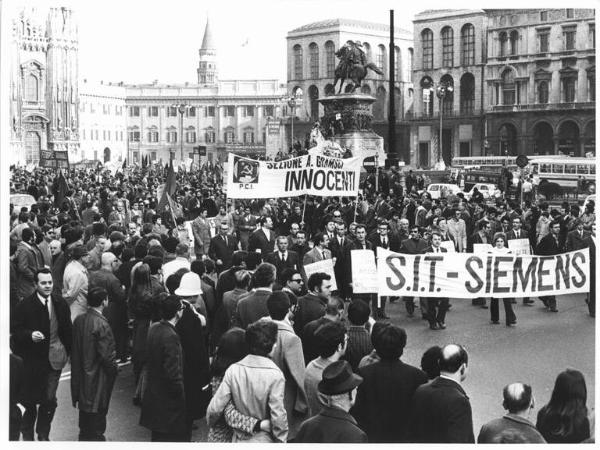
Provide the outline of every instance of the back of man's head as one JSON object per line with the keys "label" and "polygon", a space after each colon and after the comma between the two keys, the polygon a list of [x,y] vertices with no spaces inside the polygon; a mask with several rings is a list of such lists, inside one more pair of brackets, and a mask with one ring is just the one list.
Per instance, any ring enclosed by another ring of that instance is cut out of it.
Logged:
{"label": "back of man's head", "polygon": [[503,407],[510,413],[518,413],[526,410],[530,407],[532,398],[532,390],[531,386],[523,383],[513,383],[504,387],[503,392]]}
{"label": "back of man's head", "polygon": [[344,309],[344,303],[339,297],[333,296],[328,299],[326,306],[325,314],[329,316],[339,316]]}
{"label": "back of man's head", "polygon": [[318,327],[314,334],[316,345],[319,355],[323,358],[329,358],[337,351],[340,344],[343,346],[345,341],[346,331],[345,326],[340,322],[328,322]]}
{"label": "back of man's head", "polygon": [[247,289],[249,285],[251,277],[249,272],[247,270],[243,269],[239,269],[234,273],[235,281],[235,287],[238,288],[243,289]]}
{"label": "back of man's head", "polygon": [[369,305],[365,302],[356,298],[348,307],[348,319],[352,325],[359,326],[363,326],[368,321],[370,314],[370,309]]}
{"label": "back of man's head", "polygon": [[179,243],[176,247],[175,252],[178,257],[187,257],[189,252],[189,248],[187,244],[183,243]]}
{"label": "back of man's head", "polygon": [[390,324],[388,323],[381,327],[377,332],[373,339],[373,343],[376,351],[382,360],[397,360],[402,354],[407,341],[407,335],[405,330],[396,325]]}
{"label": "back of man's head", "polygon": [[440,370],[441,373],[455,374],[460,370],[462,365],[464,364],[468,365],[468,355],[465,349],[461,345],[453,344],[448,344],[442,348],[441,356],[439,360]]}
{"label": "back of man's head", "polygon": [[269,320],[259,320],[251,324],[247,327],[245,336],[249,351],[249,353],[265,357],[270,353],[277,339],[278,328],[276,324]]}
{"label": "back of man's head", "polygon": [[289,297],[285,292],[281,291],[276,291],[271,293],[267,299],[267,309],[271,318],[274,320],[283,320],[289,312],[291,304],[290,303]]}
{"label": "back of man's head", "polygon": [[173,319],[181,307],[181,302],[178,296],[162,294],[163,298],[159,299],[159,307],[160,315],[163,320],[169,320]]}
{"label": "back of man's head", "polygon": [[255,287],[260,288],[270,287],[275,281],[276,270],[275,266],[269,263],[261,263],[256,269],[254,273],[254,279]]}

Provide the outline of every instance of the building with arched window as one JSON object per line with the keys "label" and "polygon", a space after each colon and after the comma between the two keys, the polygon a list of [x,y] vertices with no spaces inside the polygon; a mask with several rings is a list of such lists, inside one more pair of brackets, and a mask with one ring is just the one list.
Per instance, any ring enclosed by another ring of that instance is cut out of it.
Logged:
{"label": "building with arched window", "polygon": [[[377,100],[373,106],[374,117],[373,126],[377,133],[387,139],[387,128],[389,92],[389,25],[346,19],[333,19],[304,25],[289,32],[287,36],[288,68],[288,93],[301,92],[303,96],[301,105],[294,110],[294,140],[299,139],[302,143],[312,127],[313,122],[323,116],[323,107],[318,103],[318,98],[336,93],[340,90],[340,82],[333,88],[334,71],[339,61],[335,54],[348,40],[360,41],[367,60],[374,63],[383,70],[384,75],[378,75],[373,72],[368,73],[359,91],[374,96]],[[408,131],[405,125],[401,124],[407,111],[411,108],[412,97],[408,100],[408,92],[412,87],[411,75],[414,43],[410,31],[395,28],[395,63],[393,69],[395,73],[395,99],[397,123],[397,136],[398,150],[405,151],[408,147]],[[309,66],[303,70],[298,70],[298,65],[304,61]],[[286,131],[291,132],[291,117],[287,122]],[[349,88],[346,83],[342,92]]]}

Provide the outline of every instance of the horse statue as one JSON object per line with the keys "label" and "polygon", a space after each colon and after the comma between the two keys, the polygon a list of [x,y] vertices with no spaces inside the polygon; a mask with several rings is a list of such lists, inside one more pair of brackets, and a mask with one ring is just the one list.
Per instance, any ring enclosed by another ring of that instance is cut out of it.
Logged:
{"label": "horse statue", "polygon": [[348,92],[355,92],[361,85],[362,80],[366,77],[368,69],[380,75],[383,75],[382,70],[372,63],[367,61],[360,41],[349,41],[335,53],[340,60],[335,70],[334,88],[338,81],[341,80],[338,95],[341,91],[345,80],[348,79],[352,81],[352,89]]}

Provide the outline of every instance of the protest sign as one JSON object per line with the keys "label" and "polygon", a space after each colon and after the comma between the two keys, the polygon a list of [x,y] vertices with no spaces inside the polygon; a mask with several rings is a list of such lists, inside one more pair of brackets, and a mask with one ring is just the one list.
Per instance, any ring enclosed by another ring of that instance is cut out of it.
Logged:
{"label": "protest sign", "polygon": [[378,291],[377,270],[375,260],[375,255],[373,250],[357,249],[351,251],[352,288],[354,293],[375,293]]}
{"label": "protest sign", "polygon": [[530,247],[530,243],[529,239],[514,239],[512,240],[508,240],[507,244],[509,249],[511,249],[513,253],[517,255],[526,254],[528,255],[531,254]]}
{"label": "protest sign", "polygon": [[332,286],[331,290],[337,290],[336,280],[334,272],[333,261],[332,259],[326,259],[310,264],[304,265],[304,269],[307,279],[314,273],[323,272],[331,276],[331,280]]}
{"label": "protest sign", "polygon": [[589,249],[585,249],[557,255],[547,256],[532,255],[445,253],[425,255],[412,255],[395,253],[385,249],[377,248],[378,260],[377,267],[378,275],[379,295],[434,297],[467,298],[490,297],[501,298],[546,296],[589,292]]}
{"label": "protest sign", "polygon": [[491,244],[475,243],[473,245],[473,253],[487,253],[491,252],[493,248]]}
{"label": "protest sign", "polygon": [[191,254],[195,254],[194,247],[195,243],[194,232],[193,234],[192,223],[194,221],[185,221],[184,224],[185,227],[188,232],[188,234],[190,242],[190,252]]}
{"label": "protest sign", "polygon": [[448,241],[442,241],[441,243],[441,247],[446,248],[447,251],[449,252],[453,252],[457,251],[455,249],[454,242],[450,240]]}
{"label": "protest sign", "polygon": [[278,161],[261,161],[245,158],[231,153],[228,160],[227,181],[227,198],[246,199],[283,197],[291,197],[307,194],[327,197],[334,196],[357,196],[362,159],[358,158],[341,159],[319,155],[309,155]]}

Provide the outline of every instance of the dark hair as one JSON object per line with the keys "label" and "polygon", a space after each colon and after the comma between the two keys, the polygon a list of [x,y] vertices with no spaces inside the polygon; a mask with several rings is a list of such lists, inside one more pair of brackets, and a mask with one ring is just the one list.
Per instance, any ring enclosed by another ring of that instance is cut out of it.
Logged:
{"label": "dark hair", "polygon": [[323,358],[328,358],[333,355],[338,348],[340,344],[344,345],[346,333],[346,328],[341,322],[335,321],[328,321],[328,322],[318,327],[314,334],[318,354]]}
{"label": "dark hair", "polygon": [[235,266],[239,266],[244,262],[248,254],[246,251],[237,251],[233,253],[232,260],[232,265]]}
{"label": "dark hair", "polygon": [[258,224],[259,222],[260,226],[262,226],[267,222],[268,216],[261,216],[258,221]]}
{"label": "dark hair", "polygon": [[169,253],[175,253],[177,247],[179,243],[179,239],[176,238],[171,236],[166,239],[164,244],[165,250]]}
{"label": "dark hair", "polygon": [[352,325],[360,326],[365,324],[368,320],[371,311],[369,306],[366,302],[359,299],[354,299],[348,308],[348,319]]}
{"label": "dark hair", "polygon": [[138,242],[134,249],[134,255],[135,259],[142,259],[147,255],[148,251],[147,245],[142,244],[144,243]]}
{"label": "dark hair", "polygon": [[246,265],[248,270],[255,270],[262,262],[262,257],[260,253],[253,252],[249,252],[246,257],[245,260]]}
{"label": "dark hair", "polygon": [[181,308],[181,302],[179,297],[174,295],[169,295],[159,301],[159,305],[160,317],[164,320],[171,320]]}
{"label": "dark hair", "polygon": [[275,280],[276,270],[275,266],[269,263],[261,263],[256,269],[253,275],[254,286],[258,288],[263,287],[269,287]]}
{"label": "dark hair", "polygon": [[100,287],[93,287],[88,291],[87,301],[89,306],[94,307],[99,307],[106,298],[107,298],[108,294],[104,288]]}
{"label": "dark hair", "polygon": [[35,237],[35,233],[33,229],[28,227],[24,228],[23,228],[21,236],[23,242],[28,242],[33,238]]}
{"label": "dark hair", "polygon": [[314,245],[316,246],[320,244],[324,241],[326,234],[324,233],[319,232],[314,235],[313,238]]}
{"label": "dark hair", "polygon": [[342,299],[336,296],[331,296],[328,300],[328,301],[325,307],[325,314],[333,316],[339,314],[341,310],[342,312],[344,309],[344,304]]}
{"label": "dark hair", "polygon": [[237,326],[226,331],[220,338],[212,364],[210,368],[211,375],[219,377],[224,375],[225,371],[234,363],[239,361],[245,357],[248,353],[248,348],[245,336],[245,331]]}
{"label": "dark hair", "polygon": [[478,229],[480,230],[484,229],[488,224],[489,226],[489,221],[485,220],[480,220],[478,224]]}
{"label": "dark hair", "polygon": [[92,234],[96,236],[105,235],[107,230],[107,226],[105,223],[101,222],[97,222],[92,224]]}
{"label": "dark hair", "polygon": [[402,354],[407,341],[407,335],[405,330],[396,325],[390,324],[389,323],[382,327],[375,337],[373,343],[376,351],[382,360],[397,360]]}
{"label": "dark hair", "polygon": [[245,337],[249,352],[251,354],[265,357],[270,353],[277,339],[278,328],[276,324],[269,320],[259,320],[247,326]]}
{"label": "dark hair", "polygon": [[38,269],[34,274],[34,282],[37,284],[39,280],[39,275],[42,274],[52,275],[52,273],[50,269],[45,267],[44,268]]}
{"label": "dark hair", "polygon": [[320,288],[324,280],[331,280],[331,276],[323,272],[317,272],[312,274],[311,274],[308,280],[307,284],[307,288],[309,291],[313,291],[318,287]]}
{"label": "dark hair", "polygon": [[192,261],[190,268],[192,272],[196,273],[200,277],[205,274],[206,270],[206,269],[205,265],[203,261],[199,259],[195,259],[197,260]]}
{"label": "dark hair", "polygon": [[283,270],[280,277],[281,281],[284,286],[290,281],[293,279],[294,275],[299,273],[299,271],[288,267]]}
{"label": "dark hair", "polygon": [[573,369],[566,369],[557,376],[551,398],[548,404],[543,407],[539,414],[545,414],[549,428],[549,433],[554,436],[560,436],[564,437],[570,435],[580,428],[588,416],[588,411],[586,406],[587,394],[585,379],[581,372]]}
{"label": "dark hair", "polygon": [[[532,390],[530,385],[519,383],[513,383],[515,384],[508,385],[503,388],[503,407],[510,413],[517,413],[525,410],[531,405]],[[523,389],[517,394],[509,389],[512,385],[520,385]]]}
{"label": "dark hair", "polygon": [[162,262],[163,262],[161,258],[156,256],[155,256],[148,255],[143,258],[143,263],[148,265],[150,270],[150,274],[152,275],[156,275],[161,268],[162,266]]}
{"label": "dark hair", "polygon": [[456,373],[460,368],[464,364],[468,364],[468,355],[466,351],[463,346],[455,344],[450,344],[443,347],[439,362],[441,372]]}
{"label": "dark hair", "polygon": [[267,299],[267,309],[271,318],[274,320],[283,320],[289,311],[291,305],[290,300],[288,296],[285,292],[281,291],[276,291],[271,293]]}
{"label": "dark hair", "polygon": [[176,247],[175,251],[177,256],[185,256],[187,255],[189,251],[189,247],[187,244],[183,243],[180,243],[176,245]]}
{"label": "dark hair", "polygon": [[213,273],[216,269],[216,266],[214,261],[212,259],[208,258],[204,261],[206,273],[211,274],[209,273]]}
{"label": "dark hair", "polygon": [[166,287],[169,293],[169,294],[174,295],[175,291],[175,290],[179,288],[182,276],[182,275],[175,273],[173,273],[166,279],[165,284]]}
{"label": "dark hair", "polygon": [[433,379],[440,375],[440,371],[439,362],[441,356],[442,348],[436,345],[431,347],[426,350],[422,356],[421,361],[421,368],[427,375],[429,379]]}

